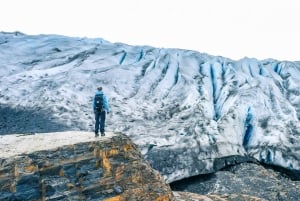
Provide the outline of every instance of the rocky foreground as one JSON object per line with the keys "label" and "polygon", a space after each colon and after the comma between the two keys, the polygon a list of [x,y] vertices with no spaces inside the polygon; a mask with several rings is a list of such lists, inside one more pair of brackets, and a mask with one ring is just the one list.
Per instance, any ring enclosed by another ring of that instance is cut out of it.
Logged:
{"label": "rocky foreground", "polygon": [[109,133],[104,137],[95,138],[92,132],[65,132],[49,133],[26,135],[6,135],[0,136],[0,200],[6,201],[17,200],[49,200],[53,201],[64,200],[92,200],[115,201],[135,201],[139,200],[148,201],[223,201],[251,200],[262,201],[262,199],[247,195],[230,194],[218,195],[211,194],[206,196],[193,193],[176,191],[172,192],[170,187],[159,173],[151,168],[148,163],[143,158],[137,146],[125,135],[118,133]]}
{"label": "rocky foreground", "polygon": [[108,133],[107,137],[95,138],[92,133],[84,132],[66,132],[62,133],[53,133],[29,135],[24,136],[20,135],[1,136],[0,141],[0,200],[98,200],[112,201],[133,200],[154,201],[152,200],[162,201],[171,200],[172,194],[170,187],[164,181],[158,172],[152,169],[147,162],[143,160],[137,146],[133,144],[129,138],[124,135],[112,133]]}
{"label": "rocky foreground", "polygon": [[213,195],[211,194],[226,196],[226,200],[252,200],[249,198],[254,197],[264,200],[273,201],[299,201],[300,195],[300,181],[293,175],[285,170],[272,167],[265,167],[256,163],[252,162],[248,163],[237,164],[223,169],[215,173],[206,175],[200,175],[169,184],[173,191],[178,191],[191,192],[204,195]]}

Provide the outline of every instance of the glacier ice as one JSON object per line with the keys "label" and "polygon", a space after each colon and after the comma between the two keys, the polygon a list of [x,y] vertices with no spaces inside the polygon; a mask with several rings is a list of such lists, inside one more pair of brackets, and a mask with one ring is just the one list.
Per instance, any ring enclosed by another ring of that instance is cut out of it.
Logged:
{"label": "glacier ice", "polygon": [[[280,61],[269,59],[260,61],[252,58],[244,58],[237,61],[188,50],[155,48],[148,46],[132,46],[120,43],[111,43],[102,39],[74,38],[55,35],[43,35],[33,36],[1,32],[0,37],[0,104],[12,107],[42,108],[48,111],[59,121],[74,130],[93,130],[93,116],[90,105],[97,86],[102,85],[109,100],[112,111],[107,120],[109,130],[120,131],[129,135],[140,148],[153,167],[159,170],[169,182],[199,174],[213,172],[227,164],[253,159],[266,163],[280,166],[300,172],[300,154],[299,150],[300,138],[300,62]],[[19,132],[26,131],[27,127],[21,124]]]}

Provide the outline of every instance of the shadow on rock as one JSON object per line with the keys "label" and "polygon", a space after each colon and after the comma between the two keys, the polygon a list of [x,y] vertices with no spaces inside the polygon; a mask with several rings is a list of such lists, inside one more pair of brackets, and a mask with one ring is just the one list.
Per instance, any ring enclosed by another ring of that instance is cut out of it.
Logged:
{"label": "shadow on rock", "polygon": [[57,121],[50,110],[44,110],[40,108],[29,108],[18,106],[14,107],[7,105],[0,105],[0,135],[9,134],[30,134],[35,133],[52,132],[56,132],[70,130],[70,128],[62,123]]}
{"label": "shadow on rock", "polygon": [[207,174],[195,176],[170,183],[170,186],[173,191],[185,191],[197,193],[204,195],[209,193],[211,188],[213,188],[215,183],[216,183],[217,179],[216,175],[213,173],[209,173],[211,174]]}

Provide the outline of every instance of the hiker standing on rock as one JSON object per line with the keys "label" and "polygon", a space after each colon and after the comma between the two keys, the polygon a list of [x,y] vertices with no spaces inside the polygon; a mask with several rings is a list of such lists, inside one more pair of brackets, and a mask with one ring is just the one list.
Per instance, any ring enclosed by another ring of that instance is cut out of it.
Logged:
{"label": "hiker standing on rock", "polygon": [[100,127],[101,136],[105,136],[105,125],[106,113],[109,113],[110,111],[107,99],[105,95],[104,95],[102,91],[102,87],[98,87],[94,98],[93,101],[93,109],[95,116],[95,137],[99,136],[98,132],[99,130],[99,125]]}

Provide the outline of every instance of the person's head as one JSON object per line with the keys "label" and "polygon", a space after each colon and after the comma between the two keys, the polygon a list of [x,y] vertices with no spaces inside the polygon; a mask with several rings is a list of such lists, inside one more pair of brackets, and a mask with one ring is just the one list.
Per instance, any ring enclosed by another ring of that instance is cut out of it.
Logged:
{"label": "person's head", "polygon": [[102,87],[97,87],[97,89],[98,91],[102,91]]}

